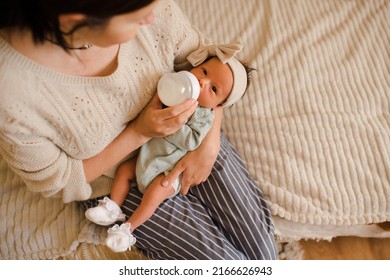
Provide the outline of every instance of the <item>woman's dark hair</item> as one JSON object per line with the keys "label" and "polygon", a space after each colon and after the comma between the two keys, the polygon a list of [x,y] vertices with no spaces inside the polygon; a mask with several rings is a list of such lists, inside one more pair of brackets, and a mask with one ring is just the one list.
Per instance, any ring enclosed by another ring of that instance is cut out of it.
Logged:
{"label": "woman's dark hair", "polygon": [[[68,47],[63,35],[69,35],[82,26],[101,26],[105,24],[109,18],[116,15],[135,11],[151,4],[155,0],[2,0],[0,4],[0,28],[14,28],[27,29],[31,30],[34,42],[40,43],[49,38],[65,49]],[[66,34],[61,31],[58,19],[59,15],[68,13],[81,13],[87,15],[86,20],[78,25]]]}

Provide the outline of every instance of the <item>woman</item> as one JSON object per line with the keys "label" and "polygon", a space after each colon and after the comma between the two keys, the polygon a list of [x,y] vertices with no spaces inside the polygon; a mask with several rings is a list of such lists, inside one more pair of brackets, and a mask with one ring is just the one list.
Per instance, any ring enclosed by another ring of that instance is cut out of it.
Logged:
{"label": "woman", "polygon": [[[103,231],[86,222],[81,215],[82,211],[75,202],[109,193],[116,166],[133,155],[138,148],[152,138],[166,136],[178,130],[194,112],[198,102],[191,100],[170,108],[163,108],[155,93],[158,79],[164,73],[187,67],[186,56],[200,45],[200,36],[172,1],[165,1],[39,0],[27,1],[14,1],[1,9],[0,20],[1,121],[0,141],[2,186],[1,206],[7,221],[1,228],[1,258],[54,258],[68,254],[81,242],[97,242],[96,232]],[[182,173],[182,194],[165,202],[150,220],[134,232],[138,241],[137,245],[148,257],[164,259],[275,259],[273,228],[268,208],[260,192],[249,178],[239,158],[224,138],[219,142],[222,112],[218,111],[212,128],[199,148],[184,157],[161,184],[169,185]],[[134,187],[124,204],[129,216],[139,201],[139,194]]]}

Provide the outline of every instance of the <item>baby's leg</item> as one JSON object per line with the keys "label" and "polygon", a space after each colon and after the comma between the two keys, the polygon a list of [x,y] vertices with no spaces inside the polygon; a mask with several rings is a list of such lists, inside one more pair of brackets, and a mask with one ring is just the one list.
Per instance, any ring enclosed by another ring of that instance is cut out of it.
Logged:
{"label": "baby's leg", "polygon": [[138,208],[134,212],[128,220],[131,224],[131,232],[135,230],[138,226],[142,224],[146,221],[151,217],[162,202],[174,194],[174,190],[173,187],[163,187],[161,183],[162,179],[165,177],[164,174],[160,174],[154,179],[146,190],[142,198],[142,200]]}
{"label": "baby's leg", "polygon": [[174,193],[174,187],[162,187],[161,182],[164,175],[162,174],[156,177],[148,187],[143,195],[141,203],[126,222],[120,225],[114,225],[112,228],[108,229],[108,235],[104,243],[114,252],[123,252],[131,249],[131,247],[136,241],[136,240],[132,233],[136,228],[148,220],[154,213],[160,204]]}
{"label": "baby's leg", "polygon": [[101,200],[99,200],[99,205],[95,207],[87,209],[85,213],[86,218],[95,223],[101,225],[108,225],[112,224],[117,221],[123,221],[127,218],[123,213],[120,207],[123,203],[130,189],[129,180],[135,178],[135,170],[136,160],[135,158],[122,163],[119,167],[116,174],[113,184],[110,196],[111,199],[105,197]]}
{"label": "baby's leg", "polygon": [[129,179],[130,180],[135,178],[136,158],[133,158],[129,160],[124,162],[119,166],[113,183],[111,192],[110,197],[117,205],[121,206],[130,189]]}

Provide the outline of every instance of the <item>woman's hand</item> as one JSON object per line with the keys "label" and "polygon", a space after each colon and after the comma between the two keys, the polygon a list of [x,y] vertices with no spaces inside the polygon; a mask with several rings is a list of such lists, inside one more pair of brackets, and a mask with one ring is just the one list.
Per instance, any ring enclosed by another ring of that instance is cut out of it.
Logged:
{"label": "woman's hand", "polygon": [[197,149],[191,152],[189,152],[177,163],[175,167],[165,178],[166,181],[163,181],[163,186],[167,186],[176,178],[182,174],[181,182],[182,184],[180,192],[182,195],[186,195],[190,187],[197,185],[206,181],[206,180],[211,173],[211,171],[217,157],[219,149],[219,142],[212,147],[206,145],[202,145]]}
{"label": "woman's hand", "polygon": [[151,100],[138,117],[128,125],[146,138],[150,138],[163,137],[174,133],[182,127],[194,112],[198,103],[196,100],[190,99],[178,105],[166,108],[163,108],[163,105],[156,94]]}

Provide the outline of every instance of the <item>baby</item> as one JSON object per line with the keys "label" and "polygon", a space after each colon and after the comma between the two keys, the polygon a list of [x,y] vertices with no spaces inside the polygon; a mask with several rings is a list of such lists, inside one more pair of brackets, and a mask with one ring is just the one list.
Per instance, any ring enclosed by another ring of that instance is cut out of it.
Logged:
{"label": "baby", "polygon": [[213,124],[215,109],[219,107],[229,107],[241,99],[245,92],[248,84],[248,70],[234,57],[242,48],[242,44],[229,44],[227,45],[211,45],[203,47],[189,55],[187,59],[194,67],[190,72],[195,75],[200,85],[200,92],[198,100],[199,105],[195,112],[184,126],[178,132],[163,138],[156,138],[152,139],[141,147],[138,157],[126,161],[119,166],[112,188],[110,198],[106,197],[99,201],[99,205],[86,211],[85,216],[93,222],[100,225],[110,225],[118,221],[125,221],[126,217],[120,208],[130,188],[129,181],[136,178],[138,187],[143,196],[141,203],[128,220],[120,225],[117,224],[108,229],[108,235],[105,241],[106,245],[114,252],[122,252],[128,250],[137,241],[132,233],[135,229],[151,217],[160,204],[166,199],[177,194],[180,190],[181,184],[181,175],[171,186],[162,187],[161,182],[164,177],[187,152],[196,149],[200,144]]}

